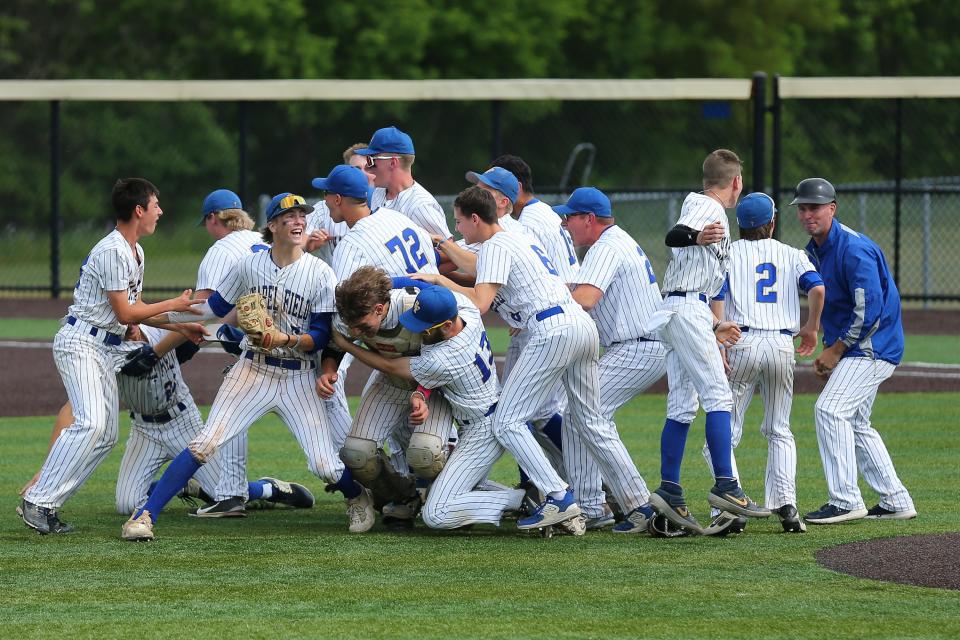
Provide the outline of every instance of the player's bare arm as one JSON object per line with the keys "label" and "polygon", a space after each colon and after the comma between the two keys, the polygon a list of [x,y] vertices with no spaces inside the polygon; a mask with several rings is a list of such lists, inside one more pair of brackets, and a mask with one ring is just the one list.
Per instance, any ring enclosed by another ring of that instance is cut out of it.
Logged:
{"label": "player's bare arm", "polygon": [[489,309],[497,292],[502,285],[495,283],[481,283],[473,287],[465,287],[457,284],[448,278],[444,276],[433,274],[427,274],[417,273],[410,276],[411,278],[443,286],[455,292],[460,293],[468,297],[475,305],[479,309],[481,314],[486,313]]}
{"label": "player's bare arm", "polygon": [[595,307],[599,302],[603,295],[603,291],[597,287],[589,284],[578,284],[572,293],[572,297],[584,310],[589,311]]}
{"label": "player's bare arm", "polygon": [[448,259],[460,269],[465,272],[475,277],[476,271],[477,254],[467,250],[456,243],[452,238],[442,239],[437,235],[433,236],[435,245],[442,255]]}
{"label": "player's bare arm", "polygon": [[385,373],[409,380],[414,380],[410,368],[410,358],[405,357],[390,359],[362,347],[350,341],[340,333],[335,331],[332,338],[336,347],[352,355],[367,366],[377,369]]}
{"label": "player's bare arm", "polygon": [[697,245],[703,246],[722,241],[725,236],[723,223],[718,221],[708,225],[701,230],[697,230],[684,225],[676,225],[668,232],[664,243],[669,247],[678,248]]}
{"label": "player's bare arm", "polygon": [[187,289],[178,297],[151,304],[145,303],[138,298],[134,304],[129,304],[126,290],[106,292],[111,307],[118,320],[122,324],[134,324],[143,322],[155,326],[159,324],[170,324],[166,321],[158,323],[153,322],[156,316],[172,312],[185,312],[196,313],[193,308],[205,301],[192,299],[192,290]]}
{"label": "player's bare arm", "polygon": [[821,285],[810,288],[808,292],[808,304],[809,310],[807,322],[800,330],[798,334],[801,340],[799,345],[796,350],[796,353],[802,356],[811,356],[816,349],[820,324],[820,317],[823,310],[825,297],[825,287]]}
{"label": "player's bare arm", "polygon": [[814,373],[821,379],[826,380],[835,368],[846,351],[847,347],[842,341],[838,339],[829,347],[825,348],[818,358],[814,362]]}

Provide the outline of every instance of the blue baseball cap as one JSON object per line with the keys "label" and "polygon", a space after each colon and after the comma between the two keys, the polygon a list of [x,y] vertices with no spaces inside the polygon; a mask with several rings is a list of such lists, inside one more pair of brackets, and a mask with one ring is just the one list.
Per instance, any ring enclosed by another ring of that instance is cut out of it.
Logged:
{"label": "blue baseball cap", "polygon": [[505,195],[512,203],[515,203],[519,194],[519,183],[516,177],[509,171],[501,167],[493,167],[482,173],[470,171],[465,174],[466,181],[476,184],[479,182],[499,191]]}
{"label": "blue baseball cap", "polygon": [[369,143],[368,147],[355,150],[356,155],[370,156],[385,153],[394,153],[408,155],[415,155],[414,146],[411,137],[394,126],[379,129],[374,133]]}
{"label": "blue baseball cap", "polygon": [[736,207],[736,216],[738,224],[742,229],[752,229],[760,227],[768,223],[774,217],[776,210],[773,199],[765,193],[761,192],[755,192],[744,197]]}
{"label": "blue baseball cap", "polygon": [[310,213],[314,210],[313,206],[307,204],[303,197],[289,192],[283,192],[273,197],[268,205],[266,213],[266,221],[268,222],[274,218],[294,209],[301,209],[306,213]]}
{"label": "blue baseball cap", "polygon": [[206,196],[202,205],[202,216],[199,224],[202,225],[208,215],[212,213],[229,209],[242,209],[242,203],[239,196],[231,190],[225,189],[217,189]]}
{"label": "blue baseball cap", "polygon": [[350,165],[342,164],[334,167],[327,178],[314,178],[311,183],[314,188],[332,193],[351,197],[369,199],[371,189],[366,175],[360,168]]}
{"label": "blue baseball cap", "polygon": [[612,211],[609,199],[602,191],[593,187],[582,187],[575,190],[571,195],[566,204],[552,207],[555,212],[562,216],[580,213],[592,213],[598,217],[612,217]]}
{"label": "blue baseball cap", "polygon": [[399,322],[407,329],[415,333],[419,333],[457,317],[459,312],[457,302],[452,292],[444,287],[439,285],[422,289],[415,299],[413,307],[400,315]]}

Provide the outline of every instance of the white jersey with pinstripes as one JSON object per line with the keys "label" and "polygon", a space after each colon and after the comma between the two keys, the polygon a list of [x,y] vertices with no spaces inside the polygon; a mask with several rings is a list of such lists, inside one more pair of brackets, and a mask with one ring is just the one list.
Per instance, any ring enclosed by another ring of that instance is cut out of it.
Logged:
{"label": "white jersey with pinstripes", "polygon": [[478,310],[468,298],[458,293],[453,293],[457,300],[459,317],[464,321],[464,328],[453,338],[433,344],[423,344],[419,355],[411,358],[410,365],[411,372],[419,384],[428,389],[441,389],[445,399],[450,403],[454,417],[460,424],[480,421],[486,417],[490,408],[497,400],[499,389],[498,379],[488,340]]}
{"label": "white jersey with pinstripes", "polygon": [[702,293],[712,299],[722,288],[728,267],[730,244],[729,224],[725,210],[718,201],[711,197],[700,193],[691,193],[684,199],[678,224],[700,231],[713,222],[722,222],[725,234],[721,241],[707,246],[694,245],[672,249],[672,258],[667,267],[664,277],[664,293],[677,291]]}
{"label": "white jersey with pinstripes", "polygon": [[411,187],[399,192],[394,199],[388,201],[386,188],[376,188],[371,199],[371,210],[376,211],[385,207],[399,212],[429,233],[439,235],[445,238],[451,237],[444,210],[430,192],[418,183],[414,182]]}
{"label": "white jersey with pinstripes", "polygon": [[196,290],[215,290],[240,259],[252,253],[269,249],[269,245],[264,240],[260,233],[249,230],[238,230],[231,232],[211,245],[201,262],[198,272]]}
{"label": "white jersey with pinstripes", "polygon": [[[154,415],[165,411],[188,398],[190,393],[183,379],[175,348],[160,358],[147,376],[137,377],[119,374],[118,379],[119,398],[129,410],[137,414]],[[169,331],[141,324],[140,329],[149,344],[156,345]],[[131,351],[144,345],[138,342],[124,342],[120,349],[127,351]]]}
{"label": "white jersey with pinstripes", "polygon": [[647,318],[661,307],[662,299],[649,259],[630,235],[617,225],[611,225],[602,233],[597,241],[587,252],[576,279],[577,284],[589,284],[599,289],[604,293],[590,312],[597,325],[602,346],[608,347],[613,344],[643,337],[656,338],[646,334],[644,328]]}
{"label": "white jersey with pinstripes", "polygon": [[346,222],[334,222],[330,216],[329,209],[324,201],[320,200],[314,204],[314,211],[307,215],[305,235],[309,236],[313,231],[322,230],[328,234],[329,239],[313,253],[329,265],[333,266],[333,253],[340,239],[348,232],[349,228]]}
{"label": "white jersey with pinstripes", "polygon": [[[537,313],[561,304],[573,303],[569,290],[559,277],[559,273],[535,239],[524,232],[498,232],[481,245],[477,260],[477,283],[492,283],[502,285],[499,290],[502,295],[502,303],[512,310],[504,319],[510,318],[519,327],[527,326]],[[502,315],[501,307],[496,310]]]}
{"label": "white jersey with pinstripes", "polygon": [[816,270],[805,252],[772,239],[753,240],[738,240],[732,244],[730,253],[729,292],[725,299],[724,307],[726,319],[751,329],[800,331],[799,279],[806,273]]}
{"label": "white jersey with pinstripes", "polygon": [[130,245],[119,231],[114,230],[96,244],[83,262],[74,292],[74,302],[69,308],[69,315],[114,334],[123,336],[127,326],[119,322],[108,300],[107,292],[127,290],[128,304],[134,304],[142,291],[144,272],[144,254],[141,246],[136,244],[136,258],[132,253]]}
{"label": "white jersey with pinstripes", "polygon": [[389,276],[401,276],[417,273],[438,273],[433,243],[428,232],[397,211],[381,207],[376,212],[357,221],[339,241],[333,255],[333,270],[340,281],[345,280],[361,266],[369,265],[383,269]]}
{"label": "white jersey with pinstripes", "polygon": [[[265,300],[267,311],[273,319],[278,330],[288,334],[302,334],[309,330],[311,313],[332,313],[335,309],[334,290],[336,278],[331,268],[320,259],[306,252],[292,263],[281,268],[274,263],[271,251],[262,251],[246,257],[218,288],[218,293],[230,304],[235,304],[238,298],[246,293],[259,292]],[[284,358],[311,358],[302,351],[290,348],[279,348],[268,351],[272,355]],[[267,352],[253,347],[244,339],[247,350]]]}
{"label": "white jersey with pinstripes", "polygon": [[547,204],[537,199],[533,199],[522,209],[518,220],[524,230],[537,239],[558,271],[562,280],[566,283],[573,284],[577,282],[576,277],[580,267],[569,232],[562,227],[560,216]]}

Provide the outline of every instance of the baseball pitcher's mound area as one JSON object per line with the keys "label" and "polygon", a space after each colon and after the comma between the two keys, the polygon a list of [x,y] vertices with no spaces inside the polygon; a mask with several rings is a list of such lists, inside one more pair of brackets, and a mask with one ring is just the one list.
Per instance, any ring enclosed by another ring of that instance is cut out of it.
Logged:
{"label": "baseball pitcher's mound area", "polygon": [[845,544],[818,551],[815,556],[820,564],[830,569],[858,577],[918,586],[960,590],[960,533],[946,533],[896,537]]}

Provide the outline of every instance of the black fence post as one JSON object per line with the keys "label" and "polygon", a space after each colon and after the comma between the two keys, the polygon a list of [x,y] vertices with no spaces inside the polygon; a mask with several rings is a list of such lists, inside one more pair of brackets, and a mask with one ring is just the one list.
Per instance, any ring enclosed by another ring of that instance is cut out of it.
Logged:
{"label": "black fence post", "polygon": [[[246,202],[246,188],[247,176],[246,172],[247,162],[247,145],[248,121],[247,102],[238,102],[238,179],[237,183],[238,193],[242,202]],[[250,209],[249,203],[246,209]]]}
{"label": "black fence post", "polygon": [[502,108],[503,102],[499,100],[493,100],[491,103],[491,161],[502,154]]}
{"label": "black fence post", "polygon": [[751,192],[764,192],[764,179],[766,167],[765,162],[765,150],[766,96],[766,72],[754,72],[752,83],[753,111],[753,160],[752,185]]}
{"label": "black fence post", "polygon": [[60,189],[59,185],[60,169],[60,101],[54,99],[50,104],[50,244],[50,289],[51,299],[59,298],[60,288],[59,268],[60,264]]}
{"label": "black fence post", "polygon": [[[779,92],[779,74],[774,74],[772,81],[772,103],[771,107],[772,119],[772,136],[771,187],[773,200],[778,213],[780,210],[780,203],[782,160],[781,98]],[[784,214],[780,213],[777,223],[774,227],[774,238],[779,238]]]}
{"label": "black fence post", "polygon": [[894,223],[894,280],[900,289],[903,285],[900,281],[901,226],[903,159],[903,126],[902,99],[897,97],[895,112],[896,123],[895,128],[895,200]]}

